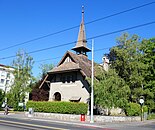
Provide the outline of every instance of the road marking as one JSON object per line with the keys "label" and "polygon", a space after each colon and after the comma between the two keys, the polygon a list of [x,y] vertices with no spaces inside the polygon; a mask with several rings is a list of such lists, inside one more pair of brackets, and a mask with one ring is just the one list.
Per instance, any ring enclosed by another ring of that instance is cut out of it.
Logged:
{"label": "road marking", "polygon": [[103,128],[106,126],[98,126],[94,124],[90,124],[86,123],[82,122],[84,123],[78,122],[80,123],[72,122],[59,121],[53,120],[39,119],[30,119],[33,120],[42,121],[47,122],[51,122],[65,124],[69,124],[81,126],[86,126],[98,128]]}
{"label": "road marking", "polygon": [[57,128],[58,127],[45,126],[33,124],[24,123],[11,121],[1,120],[0,121],[0,122],[5,123],[10,123],[14,125],[23,125],[29,127],[34,127],[32,126],[36,127],[48,129],[62,130],[67,130],[69,129]]}
{"label": "road marking", "polygon": [[32,127],[28,126],[30,127],[26,126],[25,126],[9,123],[11,124],[7,123],[6,125],[6,122],[0,122],[0,124],[4,125],[5,126],[15,127],[19,128],[28,129],[34,130],[38,130],[38,128],[34,128],[31,126]]}

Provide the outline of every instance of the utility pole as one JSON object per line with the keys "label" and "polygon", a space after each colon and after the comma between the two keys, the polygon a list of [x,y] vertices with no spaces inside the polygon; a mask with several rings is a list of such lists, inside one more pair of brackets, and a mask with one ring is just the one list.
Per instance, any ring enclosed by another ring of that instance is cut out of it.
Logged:
{"label": "utility pole", "polygon": [[92,66],[91,70],[92,68],[91,82],[91,116],[90,123],[94,123],[93,111],[94,105],[94,90],[93,86],[94,78],[94,39],[92,39]]}

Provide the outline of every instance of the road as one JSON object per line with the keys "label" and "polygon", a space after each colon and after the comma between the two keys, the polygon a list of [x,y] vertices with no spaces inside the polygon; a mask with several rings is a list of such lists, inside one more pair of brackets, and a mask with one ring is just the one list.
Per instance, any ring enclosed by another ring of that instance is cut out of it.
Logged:
{"label": "road", "polygon": [[[75,124],[71,122],[65,123],[57,122],[53,121],[47,122],[49,121],[43,121],[42,119],[42,121],[34,119],[26,118],[22,119],[10,118],[6,116],[7,117],[0,117],[0,129],[3,128],[2,130],[25,130],[23,129],[32,130],[103,130],[103,128],[96,127],[92,126],[82,125]],[[109,130],[111,130],[110,128]]]}
{"label": "road", "polygon": [[124,123],[120,122],[122,123],[110,123],[112,124],[109,123],[104,126],[104,127],[116,130],[155,130],[155,120],[153,121],[140,122],[136,122]]}
{"label": "road", "polygon": [[97,123],[91,124],[87,122],[78,122],[60,121],[54,120],[42,118],[43,119],[35,118],[30,118],[18,115],[7,115],[9,116],[0,115],[0,130],[155,130],[155,120],[151,121],[141,122],[137,122],[119,123]]}

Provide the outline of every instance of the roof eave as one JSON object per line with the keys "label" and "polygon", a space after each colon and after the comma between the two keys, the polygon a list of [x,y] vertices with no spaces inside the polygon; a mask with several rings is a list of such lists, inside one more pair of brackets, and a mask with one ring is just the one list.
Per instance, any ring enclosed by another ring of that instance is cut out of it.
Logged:
{"label": "roof eave", "polygon": [[80,68],[79,69],[75,69],[65,70],[53,71],[46,72],[49,74],[54,74],[67,72],[76,71],[82,70]]}

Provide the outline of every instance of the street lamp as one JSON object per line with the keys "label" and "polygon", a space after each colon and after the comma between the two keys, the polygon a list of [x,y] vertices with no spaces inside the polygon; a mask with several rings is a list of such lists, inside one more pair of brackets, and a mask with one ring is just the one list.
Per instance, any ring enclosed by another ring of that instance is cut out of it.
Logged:
{"label": "street lamp", "polygon": [[92,68],[91,82],[91,110],[90,119],[90,123],[94,123],[93,111],[94,103],[94,91],[93,84],[94,80],[93,82],[94,78],[94,39],[92,39],[92,66],[91,70]]}

